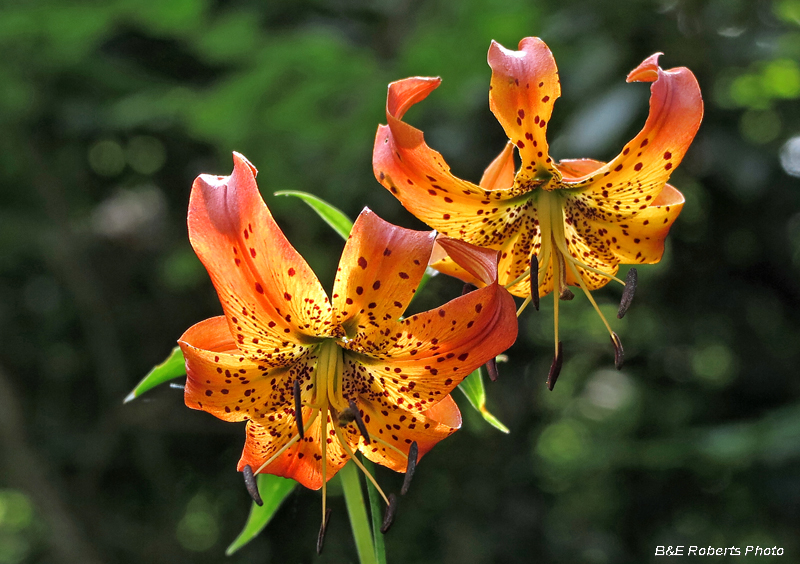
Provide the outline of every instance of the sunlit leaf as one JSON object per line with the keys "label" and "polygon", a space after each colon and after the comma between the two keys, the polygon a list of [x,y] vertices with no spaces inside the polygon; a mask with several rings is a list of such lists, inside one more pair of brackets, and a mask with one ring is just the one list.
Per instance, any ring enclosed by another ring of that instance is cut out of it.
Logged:
{"label": "sunlit leaf", "polygon": [[297,484],[294,480],[284,478],[268,474],[258,474],[257,479],[259,492],[264,504],[260,506],[253,503],[246,523],[242,531],[226,550],[226,555],[230,556],[248,543],[262,531],[270,521],[284,500],[294,489]]}
{"label": "sunlit leaf", "polygon": [[462,381],[459,387],[471,404],[489,424],[504,433],[510,433],[509,429],[487,410],[486,405],[486,395],[480,367],[474,371]]}
{"label": "sunlit leaf", "polygon": [[156,386],[168,381],[186,375],[184,359],[181,349],[176,346],[165,361],[153,368],[125,398],[124,403],[131,401]]}
{"label": "sunlit leaf", "polygon": [[307,204],[330,226],[341,236],[346,240],[353,226],[353,222],[340,210],[318,197],[308,193],[300,191],[287,190],[287,191],[274,192],[276,196],[294,196],[299,198]]}

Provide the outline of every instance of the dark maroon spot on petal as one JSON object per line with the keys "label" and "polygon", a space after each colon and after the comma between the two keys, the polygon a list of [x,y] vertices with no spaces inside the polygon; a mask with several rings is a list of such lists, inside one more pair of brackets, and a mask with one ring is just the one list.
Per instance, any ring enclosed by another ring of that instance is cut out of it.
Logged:
{"label": "dark maroon spot on petal", "polygon": [[285,292],[284,294],[284,298],[288,301],[290,301],[292,297],[288,292]]}
{"label": "dark maroon spot on petal", "polygon": [[550,97],[549,96],[545,96],[542,98],[542,102],[545,103],[547,103],[549,101]]}
{"label": "dark maroon spot on petal", "polygon": [[620,172],[618,171],[622,170],[623,166],[624,165],[620,164],[613,170],[616,172]]}
{"label": "dark maroon spot on petal", "polygon": [[367,261],[363,256],[358,258],[358,264],[362,269],[366,269],[367,265]]}
{"label": "dark maroon spot on petal", "polygon": [[353,304],[353,300],[349,297],[345,300],[347,305],[351,305]]}
{"label": "dark maroon spot on petal", "polygon": [[380,288],[381,284],[381,282],[379,281],[375,281],[373,285],[373,290],[377,290]]}
{"label": "dark maroon spot on petal", "polygon": [[358,295],[362,295],[363,293],[363,287],[359,286],[356,288],[356,292]]}
{"label": "dark maroon spot on petal", "polygon": [[476,304],[475,309],[476,312],[480,313],[482,309],[482,304],[478,303],[480,304]]}
{"label": "dark maroon spot on petal", "polygon": [[206,396],[210,396],[214,393],[210,390],[206,390],[205,393]]}
{"label": "dark maroon spot on petal", "polygon": [[519,148],[524,148],[525,146],[524,142],[522,140],[518,140],[516,143],[516,144],[518,147]]}
{"label": "dark maroon spot on petal", "polygon": [[391,255],[391,251],[392,252],[388,247],[384,250],[383,254],[384,256],[388,256]]}
{"label": "dark maroon spot on petal", "polygon": [[663,156],[665,160],[666,159],[669,160],[672,156],[671,152],[667,151],[666,151]]}
{"label": "dark maroon spot on petal", "polygon": [[636,171],[640,171],[642,169],[643,165],[643,163],[639,162],[641,163],[637,163],[634,167],[635,172]]}
{"label": "dark maroon spot on petal", "polygon": [[408,279],[409,277],[409,275],[408,274],[404,272],[400,272],[399,274],[400,278],[404,279]]}
{"label": "dark maroon spot on petal", "polygon": [[672,167],[672,163],[667,163],[665,166],[665,170],[670,170]]}
{"label": "dark maroon spot on petal", "polygon": [[644,139],[640,145],[640,149],[641,148],[645,147],[648,143],[649,141],[648,139]]}
{"label": "dark maroon spot on petal", "polygon": [[256,282],[255,284],[255,288],[258,293],[263,294],[264,294],[264,292],[263,287],[259,284],[261,283]]}
{"label": "dark maroon spot on petal", "polygon": [[460,361],[464,361],[468,358],[469,354],[470,353],[464,353],[460,355],[459,354],[458,359]]}
{"label": "dark maroon spot on petal", "polygon": [[294,268],[290,268],[288,271],[288,274],[290,277],[295,275],[296,273]]}
{"label": "dark maroon spot on petal", "polygon": [[444,197],[444,201],[447,203],[452,203],[453,201],[452,199],[448,197]]}
{"label": "dark maroon spot on petal", "polygon": [[254,248],[250,248],[250,253],[253,258],[257,257],[256,256],[256,250]]}

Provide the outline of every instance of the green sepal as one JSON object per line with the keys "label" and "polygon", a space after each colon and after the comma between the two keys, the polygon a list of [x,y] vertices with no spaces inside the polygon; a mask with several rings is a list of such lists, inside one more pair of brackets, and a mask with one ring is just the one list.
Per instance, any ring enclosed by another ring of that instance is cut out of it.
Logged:
{"label": "green sepal", "polygon": [[510,433],[509,429],[486,409],[486,395],[481,370],[479,367],[469,375],[459,384],[459,388],[467,398],[470,404],[480,413],[484,420],[497,429],[504,433]]}
{"label": "green sepal", "polygon": [[184,358],[180,347],[176,346],[165,360],[153,368],[124,399],[124,403],[129,402],[138,397],[147,391],[167,381],[186,375],[185,363]]}
{"label": "green sepal", "polygon": [[257,481],[259,493],[263,501],[263,505],[252,504],[250,513],[242,531],[226,550],[225,555],[230,556],[248,543],[260,533],[270,521],[286,497],[293,491],[298,483],[293,480],[268,474],[257,474]]}
{"label": "green sepal", "polygon": [[294,196],[299,198],[307,204],[330,226],[346,241],[352,228],[353,223],[342,211],[318,197],[302,191],[287,190],[273,193],[277,196]]}

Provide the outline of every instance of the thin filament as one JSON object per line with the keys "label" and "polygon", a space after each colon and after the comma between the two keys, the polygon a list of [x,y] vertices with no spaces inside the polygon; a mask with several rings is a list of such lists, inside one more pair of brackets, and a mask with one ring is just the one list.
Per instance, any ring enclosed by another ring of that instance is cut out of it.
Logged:
{"label": "thin filament", "polygon": [[388,506],[390,501],[378,484],[376,480],[368,470],[363,465],[358,459],[348,445],[341,434],[341,430],[334,426],[334,429],[338,440],[345,451],[356,465],[372,483],[383,498]]}
{"label": "thin filament", "polygon": [[[258,474],[266,467],[273,462],[291,446],[297,442],[300,438],[299,433],[292,438],[292,439],[265,462],[253,474]],[[308,422],[305,424],[304,432],[307,432],[310,427],[315,421],[319,413],[318,411],[314,411]]]}

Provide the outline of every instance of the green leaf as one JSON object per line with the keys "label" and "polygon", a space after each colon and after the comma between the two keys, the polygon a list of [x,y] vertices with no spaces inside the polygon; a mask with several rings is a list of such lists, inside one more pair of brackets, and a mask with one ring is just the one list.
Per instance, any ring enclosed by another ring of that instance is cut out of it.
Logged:
{"label": "green leaf", "polygon": [[459,387],[471,404],[489,424],[504,433],[510,433],[509,429],[487,410],[486,405],[486,395],[482,377],[481,369],[479,367],[460,383]]}
{"label": "green leaf", "polygon": [[246,523],[242,531],[226,550],[226,555],[230,556],[248,543],[262,531],[270,521],[284,500],[294,489],[297,483],[293,480],[268,474],[257,474],[257,481],[259,492],[264,504],[260,506],[253,503]]}
{"label": "green leaf", "polygon": [[[384,539],[380,530],[382,523],[382,512],[383,502],[377,489],[371,481],[367,479],[367,486],[372,526],[372,534],[374,542],[375,558],[378,564],[387,564]],[[365,467],[374,475],[375,473],[375,465],[364,457],[362,461]]]}
{"label": "green leaf", "polygon": [[287,190],[285,191],[274,192],[276,196],[294,196],[299,198],[307,204],[330,226],[343,238],[347,239],[352,228],[353,223],[342,211],[316,196],[302,191]]}
{"label": "green leaf", "polygon": [[184,358],[180,347],[175,346],[168,358],[160,364],[154,367],[124,399],[124,403],[131,401],[151,389],[158,385],[186,374]]}

